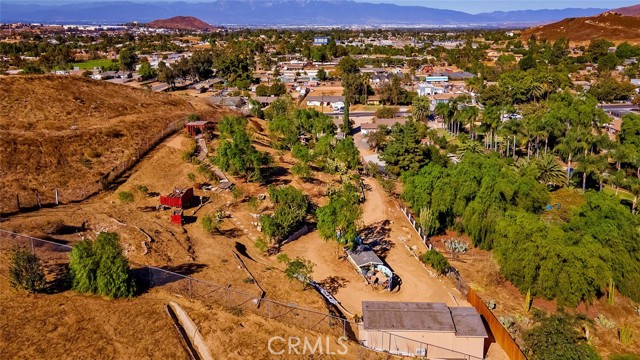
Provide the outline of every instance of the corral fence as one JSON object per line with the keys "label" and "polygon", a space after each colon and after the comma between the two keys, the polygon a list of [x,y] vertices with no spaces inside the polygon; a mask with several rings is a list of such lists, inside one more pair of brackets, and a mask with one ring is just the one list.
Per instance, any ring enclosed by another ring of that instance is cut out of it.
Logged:
{"label": "corral fence", "polygon": [[[357,340],[357,326],[349,320],[315,310],[300,307],[295,304],[289,304],[266,298],[260,298],[260,294],[252,294],[233,289],[229,286],[224,286],[159,268],[130,262],[133,275],[136,279],[139,288],[144,289],[159,287],[177,296],[213,303],[226,307],[231,312],[236,314],[251,313],[306,329],[338,337],[344,336],[352,340]],[[67,266],[71,250],[70,245],[23,235],[0,229],[0,253],[6,254],[12,248],[17,245],[29,249],[41,259],[47,268]],[[0,274],[1,274],[6,270],[2,267]]]}
{"label": "corral fence", "polygon": [[137,147],[131,150],[127,157],[123,157],[118,164],[107,171],[95,182],[75,188],[45,188],[34,190],[33,192],[21,191],[8,196],[0,197],[0,216],[39,209],[43,207],[52,207],[60,205],[78,202],[96,194],[107,187],[136,165],[143,157],[164,140],[178,131],[183,128],[188,120],[182,119],[174,121],[161,130],[161,132],[155,136],[149,137],[142,139]]}
{"label": "corral fence", "polygon": [[[483,300],[475,293],[457,270],[452,266],[446,275],[454,279],[458,291],[467,297],[467,301],[471,304],[486,321],[496,341],[508,355],[510,360],[526,360],[526,357],[516,342],[490,309],[486,306]],[[407,208],[399,205],[398,206],[417,233],[424,244],[431,250],[432,246],[429,242],[428,238],[422,230],[418,222]]]}

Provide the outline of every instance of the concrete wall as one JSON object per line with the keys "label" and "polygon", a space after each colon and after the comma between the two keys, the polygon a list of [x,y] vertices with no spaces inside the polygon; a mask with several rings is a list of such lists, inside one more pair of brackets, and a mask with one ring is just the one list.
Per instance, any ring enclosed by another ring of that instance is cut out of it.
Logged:
{"label": "concrete wall", "polygon": [[463,358],[462,354],[467,354],[482,359],[484,347],[484,338],[478,337],[463,337],[457,336],[452,332],[401,331],[385,332],[366,330],[360,327],[359,332],[359,340],[364,342],[364,345],[373,349],[405,355],[417,355],[420,348],[427,348],[427,354],[430,359],[445,358]]}
{"label": "concrete wall", "polygon": [[192,344],[200,356],[202,360],[214,360],[209,352],[208,348],[205,343],[203,338],[196,326],[187,314],[178,304],[174,302],[169,303],[173,309],[180,323],[189,337]]}

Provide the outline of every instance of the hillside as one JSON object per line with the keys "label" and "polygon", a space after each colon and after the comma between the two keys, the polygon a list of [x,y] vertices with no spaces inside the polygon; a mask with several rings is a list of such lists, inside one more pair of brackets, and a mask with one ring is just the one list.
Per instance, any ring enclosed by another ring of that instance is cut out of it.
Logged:
{"label": "hillside", "polygon": [[626,7],[618,8],[610,11],[615,12],[625,16],[636,16],[636,17],[640,16],[640,4],[636,5],[634,5]]}
{"label": "hillside", "polygon": [[[16,195],[20,195],[20,205],[24,207],[36,205],[35,190],[39,192],[42,203],[53,203],[55,188],[59,189],[61,201],[79,200],[100,189],[99,178],[113,169],[122,169],[123,162],[130,161],[159,138],[169,125],[185,119],[187,115],[196,112],[188,101],[173,95],[155,93],[130,87],[76,77],[36,76],[2,78],[0,87],[0,212],[16,211]],[[202,115],[211,116],[216,112],[211,107],[203,109]]]}
{"label": "hillside", "polygon": [[202,31],[213,31],[217,29],[216,27],[210,25],[199,19],[195,17],[189,16],[177,16],[172,18],[164,19],[160,19],[151,22],[147,25],[153,28],[162,28],[179,30]]}
{"label": "hillside", "polygon": [[637,17],[625,16],[612,12],[607,12],[597,16],[577,18],[570,18],[554,23],[542,26],[534,27],[522,32],[522,38],[527,39],[534,35],[539,38],[545,38],[549,40],[554,40],[560,37],[565,37],[574,42],[586,42],[592,39],[601,38],[616,42],[627,41],[634,43],[640,43],[640,22]]}

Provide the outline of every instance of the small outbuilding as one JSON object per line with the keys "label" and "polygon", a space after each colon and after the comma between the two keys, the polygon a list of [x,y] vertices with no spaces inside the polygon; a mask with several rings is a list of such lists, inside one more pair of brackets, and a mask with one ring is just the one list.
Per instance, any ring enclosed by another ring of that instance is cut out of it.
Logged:
{"label": "small outbuilding", "polygon": [[346,250],[349,260],[356,269],[360,275],[362,275],[366,282],[370,285],[390,290],[393,288],[393,273],[367,244],[362,244],[351,250]]}
{"label": "small outbuilding", "polygon": [[209,121],[194,121],[190,122],[185,125],[185,129],[188,135],[195,136],[205,133],[205,130],[213,128],[213,123]]}
{"label": "small outbuilding", "polygon": [[182,225],[183,223],[183,217],[184,211],[181,209],[174,209],[171,216],[171,223],[178,225]]}
{"label": "small outbuilding", "polygon": [[191,204],[193,197],[193,187],[184,188],[176,188],[169,194],[160,196],[160,204],[166,206],[175,207],[183,209],[187,208]]}

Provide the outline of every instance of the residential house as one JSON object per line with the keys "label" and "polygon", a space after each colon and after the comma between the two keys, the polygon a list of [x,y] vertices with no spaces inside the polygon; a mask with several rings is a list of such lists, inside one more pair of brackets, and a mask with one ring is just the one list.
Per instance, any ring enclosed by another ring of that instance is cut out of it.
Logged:
{"label": "residential house", "polygon": [[239,96],[232,97],[220,96],[211,96],[210,101],[212,104],[219,105],[232,109],[240,109],[246,104],[245,99]]}
{"label": "residential house", "polygon": [[407,122],[408,118],[404,117],[396,117],[398,118],[382,119],[377,119],[373,122],[367,123],[362,123],[360,127],[361,132],[363,136],[365,136],[373,132],[378,131],[380,126],[382,125],[386,126],[390,128],[394,125],[397,124],[403,125]]}
{"label": "residential house", "polygon": [[307,96],[306,101],[308,106],[319,106],[344,107],[344,103],[345,99],[344,96],[338,96],[323,95],[319,96]]}
{"label": "residential house", "polygon": [[449,307],[443,303],[411,302],[363,301],[362,306],[363,322],[359,325],[358,334],[359,341],[366,347],[376,350],[404,356],[419,356],[430,359],[484,359],[485,340],[488,335],[480,316],[473,307]]}
{"label": "residential house", "polygon": [[417,92],[418,96],[429,96],[437,94],[441,94],[445,92],[445,88],[443,87],[436,86],[428,83],[422,83],[417,85]]}

